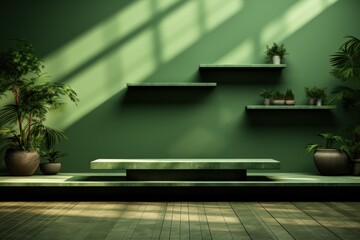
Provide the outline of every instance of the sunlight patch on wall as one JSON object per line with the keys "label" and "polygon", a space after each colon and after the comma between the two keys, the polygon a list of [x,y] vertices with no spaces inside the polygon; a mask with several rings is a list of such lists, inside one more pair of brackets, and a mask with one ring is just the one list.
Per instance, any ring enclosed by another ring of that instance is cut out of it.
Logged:
{"label": "sunlight patch on wall", "polygon": [[[163,19],[159,26],[160,32],[161,45],[163,46],[161,58],[163,62],[169,61],[179,54],[184,50],[196,42],[203,34],[212,30],[241,10],[243,1],[231,1],[215,0],[211,1],[204,1],[200,8],[197,1],[188,1],[174,13]],[[205,24],[205,33],[201,26],[203,21]]]}
{"label": "sunlight patch on wall", "polygon": [[54,113],[49,116],[47,123],[63,129],[67,127],[98,106],[113,96],[125,87],[125,82],[138,82],[150,74],[155,70],[156,66],[154,60],[154,51],[152,41],[152,31],[149,28],[131,41],[121,46],[86,70],[73,77],[66,82],[77,91],[81,100],[78,107],[69,104],[65,110],[60,113]]}
{"label": "sunlight patch on wall", "polygon": [[303,1],[298,1],[281,16],[268,24],[264,27],[261,33],[260,40],[260,45],[264,45],[269,44],[273,42],[280,42],[301,28],[320,14],[339,0],[301,0]]}
{"label": "sunlight patch on wall", "polygon": [[152,17],[151,6],[150,8],[151,1],[135,1],[127,7],[123,9],[117,14],[113,16],[104,22],[95,26],[89,31],[72,41],[45,58],[46,71],[56,80],[61,78],[73,71],[105,50],[109,47],[125,37],[137,28],[149,21]]}
{"label": "sunlight patch on wall", "polygon": [[227,64],[242,63],[251,63],[254,59],[254,52],[255,46],[254,42],[250,39],[246,39],[248,40],[245,40],[239,45],[233,49],[226,55],[216,61],[216,63],[220,64],[220,63],[224,64],[229,63]]}

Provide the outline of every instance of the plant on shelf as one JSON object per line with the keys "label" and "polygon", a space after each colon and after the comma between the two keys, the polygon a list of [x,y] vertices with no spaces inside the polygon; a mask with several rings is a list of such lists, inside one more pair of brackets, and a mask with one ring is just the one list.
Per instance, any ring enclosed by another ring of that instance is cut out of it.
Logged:
{"label": "plant on shelf", "polygon": [[1,150],[6,151],[5,158],[6,165],[11,174],[16,175],[32,175],[38,167],[40,161],[40,157],[39,153],[41,148],[51,149],[56,143],[65,138],[64,133],[60,130],[44,125],[48,111],[59,109],[63,104],[62,97],[67,97],[76,104],[79,100],[77,94],[72,88],[64,84],[52,83],[44,81],[42,73],[43,66],[41,60],[36,56],[32,45],[26,41],[18,40],[15,48],[10,48],[5,50],[0,53],[0,96],[12,97],[13,101],[3,107],[0,111],[0,133],[6,142]]}
{"label": "plant on shelf", "polygon": [[308,104],[311,105],[316,105],[316,89],[317,89],[316,87],[310,88],[306,87],[305,89],[305,93],[308,100]]}
{"label": "plant on shelf", "polygon": [[286,92],[285,93],[285,104],[288,105],[295,105],[295,97],[292,91],[292,89],[288,88]]}
{"label": "plant on shelf", "polygon": [[[330,63],[332,67],[331,74],[339,80],[344,83],[333,88],[331,92],[335,95],[332,100],[336,100],[340,101],[345,111],[349,116],[348,136],[353,140],[353,146],[360,146],[360,39],[353,36],[346,36],[346,41],[343,43],[338,51],[330,57]],[[356,159],[360,159],[358,154]]]}
{"label": "plant on shelf", "polygon": [[266,56],[266,62],[270,63],[271,62],[274,64],[280,64],[283,60],[285,55],[288,54],[284,44],[278,45],[280,44],[274,43],[273,44],[271,47],[268,45],[266,45],[266,52],[265,50]]}
{"label": "plant on shelf", "polygon": [[56,162],[56,160],[62,157],[66,156],[66,154],[61,152],[62,151],[57,151],[54,149],[48,149],[50,150],[42,151],[41,154],[41,158],[46,160],[49,162],[41,163],[40,164],[40,169],[43,174],[48,175],[54,175],[58,173],[61,169],[61,164],[60,162]]}
{"label": "plant on shelf", "polygon": [[264,105],[270,105],[270,100],[272,96],[273,89],[269,89],[265,88],[260,91],[260,96],[264,98]]}
{"label": "plant on shelf", "polygon": [[342,175],[349,174],[350,172],[351,165],[348,157],[349,153],[348,149],[344,140],[341,136],[330,133],[320,133],[319,135],[323,140],[323,144],[309,144],[305,147],[307,152],[314,152],[313,158],[317,169],[322,175]]}
{"label": "plant on shelf", "polygon": [[275,91],[273,95],[273,97],[272,101],[274,105],[284,105],[285,103],[285,96],[282,92],[278,91]]}

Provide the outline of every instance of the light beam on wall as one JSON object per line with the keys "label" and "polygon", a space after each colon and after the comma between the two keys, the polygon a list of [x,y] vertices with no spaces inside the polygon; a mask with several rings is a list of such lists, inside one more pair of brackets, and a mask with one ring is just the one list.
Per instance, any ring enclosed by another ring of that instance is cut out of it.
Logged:
{"label": "light beam on wall", "polygon": [[[50,114],[47,123],[58,128],[65,129],[113,96],[124,88],[127,82],[133,83],[143,81],[160,67],[156,61],[155,50],[162,53],[162,63],[166,63],[188,48],[198,40],[204,32],[209,31],[218,26],[236,13],[241,8],[243,0],[231,1],[214,0],[203,2],[205,8],[199,8],[196,1],[187,1],[173,10],[165,13],[162,20],[159,24],[160,36],[154,37],[157,32],[152,24],[140,30],[141,25],[158,16],[158,11],[168,9],[171,4],[155,4],[155,12],[147,2],[151,1],[137,1],[104,23],[99,25],[52,55],[46,59],[46,65],[50,69],[50,73],[55,79],[64,76],[78,67],[87,62],[114,43],[130,34],[134,34],[126,42],[117,46],[110,52],[102,55],[86,67],[67,78],[65,82],[74,88],[79,94],[81,101],[78,108],[71,105],[63,112]],[[131,19],[139,18],[129,26],[122,28],[123,24],[128,24]],[[161,39],[160,49],[156,49],[155,39]],[[201,17],[205,23],[205,30],[199,27]],[[151,2],[160,3],[160,0],[155,0]],[[172,0],[173,5],[178,1]],[[216,9],[213,4],[218,5]],[[135,28],[137,31],[134,36]]]}

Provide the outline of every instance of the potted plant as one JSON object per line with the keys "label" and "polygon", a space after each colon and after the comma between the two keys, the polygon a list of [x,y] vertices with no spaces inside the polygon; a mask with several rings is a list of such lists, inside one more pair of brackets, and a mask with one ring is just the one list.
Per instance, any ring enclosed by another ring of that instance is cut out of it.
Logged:
{"label": "potted plant", "polygon": [[316,89],[317,89],[316,87],[310,88],[306,87],[305,90],[306,96],[308,100],[308,104],[311,105],[316,105]]}
{"label": "potted plant", "polygon": [[347,149],[344,140],[341,136],[335,135],[331,133],[320,133],[319,135],[323,140],[323,144],[309,144],[305,147],[307,152],[314,152],[313,158],[317,169],[322,175],[334,176],[337,175],[345,175],[350,173],[351,165],[347,153]]}
{"label": "potted plant", "polygon": [[67,85],[40,81],[41,73],[43,67],[40,59],[36,57],[32,45],[25,41],[18,41],[16,48],[10,48],[0,53],[0,95],[4,95],[13,98],[13,102],[6,105],[0,110],[0,135],[4,137],[5,143],[3,151],[6,151],[5,158],[5,163],[10,173],[14,175],[32,175],[36,170],[40,161],[39,149],[44,146],[48,149],[65,137],[62,131],[43,124],[49,111],[57,109],[63,105],[61,98],[65,96],[75,103],[78,103],[77,93]]}
{"label": "potted plant", "polygon": [[269,104],[270,106],[270,99],[272,96],[272,94],[273,90],[271,89],[267,89],[265,88],[260,91],[260,96],[264,98],[264,105],[268,106]]}
{"label": "potted plant", "polygon": [[276,91],[273,95],[273,99],[272,101],[274,105],[284,105],[285,103],[285,95],[279,91]]}
{"label": "potted plant", "polygon": [[285,55],[288,54],[286,49],[283,44],[280,45],[276,43],[272,43],[274,44],[270,47],[269,45],[266,45],[266,52],[265,50],[267,62],[271,62],[274,64],[280,64],[283,60]]}
{"label": "potted plant", "polygon": [[45,175],[56,175],[61,169],[61,164],[60,162],[56,162],[56,160],[66,155],[67,154],[60,152],[62,151],[57,151],[53,149],[49,149],[51,150],[43,151],[40,157],[45,159],[49,162],[41,163],[40,164],[40,168],[41,172]]}
{"label": "potted plant", "polygon": [[316,101],[316,105],[318,106],[322,106],[324,103],[326,99],[326,93],[325,88],[315,88],[317,87],[313,88],[314,94]]}
{"label": "potted plant", "polygon": [[[340,101],[345,111],[349,116],[349,121],[347,129],[350,129],[349,134],[352,140],[354,148],[357,150],[354,156],[354,160],[360,158],[358,148],[360,144],[360,39],[353,36],[346,36],[346,41],[343,43],[338,51],[330,57],[330,63],[332,67],[331,74],[343,83],[343,84],[335,86],[332,90],[332,94],[334,94],[333,100],[337,100]],[[354,163],[354,170],[355,168],[355,161]]]}
{"label": "potted plant", "polygon": [[295,105],[295,97],[292,91],[292,89],[288,88],[286,92],[285,93],[285,104],[288,105]]}

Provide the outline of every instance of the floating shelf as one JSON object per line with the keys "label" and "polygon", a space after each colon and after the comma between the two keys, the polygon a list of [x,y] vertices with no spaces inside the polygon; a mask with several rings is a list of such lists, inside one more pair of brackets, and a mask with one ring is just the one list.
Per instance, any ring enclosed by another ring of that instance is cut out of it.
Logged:
{"label": "floating shelf", "polygon": [[168,83],[162,82],[160,83],[127,83],[127,87],[129,88],[152,87],[157,87],[155,88],[162,87],[185,87],[208,87],[216,87],[217,85],[217,83],[209,83],[205,82],[199,83],[188,83],[174,82]]}
{"label": "floating shelf", "polygon": [[247,110],[329,110],[336,109],[336,106],[334,105],[313,106],[309,105],[271,105],[267,106],[263,105],[248,105],[244,108]]}
{"label": "floating shelf", "polygon": [[206,69],[225,68],[233,68],[252,69],[269,69],[267,70],[274,69],[284,69],[286,66],[286,64],[200,64],[199,67],[199,69]]}

